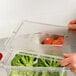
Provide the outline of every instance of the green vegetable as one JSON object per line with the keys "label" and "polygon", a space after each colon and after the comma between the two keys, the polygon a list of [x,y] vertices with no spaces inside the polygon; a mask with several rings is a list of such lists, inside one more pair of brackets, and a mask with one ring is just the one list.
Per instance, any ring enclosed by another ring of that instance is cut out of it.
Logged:
{"label": "green vegetable", "polygon": [[28,58],[26,65],[27,66],[33,66],[34,61],[34,57],[33,56],[29,57],[28,55],[27,59]]}
{"label": "green vegetable", "polygon": [[21,54],[16,54],[14,58],[12,59],[11,64],[13,66],[33,66],[34,58],[33,56],[29,57],[30,56],[25,56]]}
{"label": "green vegetable", "polygon": [[21,59],[20,59],[23,65],[26,66],[27,62],[24,56],[22,56]]}
{"label": "green vegetable", "polygon": [[16,54],[14,58],[12,59],[11,64],[13,66],[24,66],[24,64],[22,64],[21,60],[23,56],[24,55]]}
{"label": "green vegetable", "polygon": [[[16,54],[12,60],[11,63],[12,66],[21,66],[34,67],[61,67],[58,60],[54,59],[47,59],[43,57],[39,58],[34,57],[33,55],[27,56],[26,56],[23,54]],[[10,74],[10,76],[66,76],[66,72],[65,71],[63,72],[64,71],[58,72],[54,71],[56,72],[52,71],[54,72],[50,71],[39,71],[41,72],[37,71],[31,71],[30,69],[28,70],[22,70],[24,71],[16,70],[12,70]]]}
{"label": "green vegetable", "polygon": [[32,76],[39,76],[39,72],[34,72],[34,75]]}
{"label": "green vegetable", "polygon": [[10,74],[10,76],[23,76],[23,72],[21,71],[16,70],[12,70]]}
{"label": "green vegetable", "polygon": [[23,73],[24,75],[22,76],[33,76],[34,75],[34,71],[24,71]]}
{"label": "green vegetable", "polygon": [[44,58],[39,58],[45,67],[49,67],[49,66],[46,62]]}
{"label": "green vegetable", "polygon": [[49,73],[46,71],[42,71],[42,76],[49,76]]}
{"label": "green vegetable", "polygon": [[52,76],[60,76],[59,73],[60,72],[50,72],[49,74]]}

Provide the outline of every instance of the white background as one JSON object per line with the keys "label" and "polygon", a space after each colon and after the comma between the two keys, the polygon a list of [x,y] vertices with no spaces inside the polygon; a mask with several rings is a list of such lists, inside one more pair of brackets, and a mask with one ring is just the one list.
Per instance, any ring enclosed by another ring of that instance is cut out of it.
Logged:
{"label": "white background", "polygon": [[[76,0],[0,0],[0,38],[6,37],[10,35],[15,28],[20,22],[21,21],[25,19],[36,21],[46,23],[56,24],[58,25],[67,26],[69,21],[76,18]],[[31,30],[31,26],[30,29],[28,30]]]}

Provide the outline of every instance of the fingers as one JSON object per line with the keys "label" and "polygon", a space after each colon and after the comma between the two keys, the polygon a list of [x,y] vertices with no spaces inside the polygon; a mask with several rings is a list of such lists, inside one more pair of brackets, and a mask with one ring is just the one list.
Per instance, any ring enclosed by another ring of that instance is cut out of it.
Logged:
{"label": "fingers", "polygon": [[66,58],[70,56],[70,54],[64,54],[62,55]]}
{"label": "fingers", "polygon": [[72,64],[68,64],[66,67],[66,68],[72,70],[70,71],[76,73],[76,68],[74,68],[73,69]]}
{"label": "fingers", "polygon": [[73,65],[70,64],[66,65],[66,67],[67,69],[71,69],[73,67],[71,66]]}
{"label": "fingers", "polygon": [[72,68],[70,70],[75,73],[76,73],[76,69]]}
{"label": "fingers", "polygon": [[73,55],[75,53],[70,53],[72,54],[63,54],[64,57],[67,58]]}
{"label": "fingers", "polygon": [[66,58],[66,59],[60,61],[61,66],[68,66],[66,65],[70,64],[71,60],[70,62],[70,58]]}
{"label": "fingers", "polygon": [[60,63],[61,65],[66,67],[66,68],[71,70],[72,72],[76,73],[76,64],[71,64],[68,59],[66,60],[63,61],[63,59]]}
{"label": "fingers", "polygon": [[76,30],[76,24],[69,24],[68,26],[69,30]]}
{"label": "fingers", "polygon": [[76,24],[76,19],[71,21],[70,22],[69,24]]}
{"label": "fingers", "polygon": [[69,31],[75,32],[76,30],[76,20],[72,20],[68,25],[68,27]]}
{"label": "fingers", "polygon": [[73,53],[69,54],[64,54],[62,55],[66,58],[62,60],[61,59],[60,64],[61,66],[65,66],[66,68],[71,70],[72,72],[76,73],[76,53]]}
{"label": "fingers", "polygon": [[76,64],[71,64],[66,67],[72,71],[72,72],[76,73]]}

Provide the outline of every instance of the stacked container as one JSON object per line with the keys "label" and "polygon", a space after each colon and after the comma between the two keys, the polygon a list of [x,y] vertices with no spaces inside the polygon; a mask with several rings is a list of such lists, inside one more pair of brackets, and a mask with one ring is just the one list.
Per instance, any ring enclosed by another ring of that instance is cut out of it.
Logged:
{"label": "stacked container", "polygon": [[[68,36],[67,29],[65,27],[56,25],[40,23],[38,22],[26,21],[28,20],[24,21],[19,26],[17,30],[15,30],[13,36],[7,39],[5,49],[5,51],[2,51],[3,55],[4,58],[2,59],[0,68],[5,71],[5,76],[49,76],[47,75],[52,76],[69,76],[69,73],[72,76],[71,74],[72,74],[71,72],[64,67],[61,67],[59,64],[60,60],[63,59],[62,54],[65,53],[70,53],[71,51],[69,44],[67,42]],[[42,43],[49,37],[50,39],[50,37],[54,38],[55,41],[58,37],[63,37],[64,39],[64,40],[63,44],[46,44]],[[20,59],[16,61],[17,63],[14,63],[15,56],[16,57],[21,57]],[[23,62],[22,58],[24,57],[26,61],[27,60],[28,60],[28,64]],[[30,58],[32,61],[34,62],[30,62]],[[20,64],[16,64],[18,63],[22,63]],[[29,27],[31,26],[32,28]],[[70,51],[65,51],[68,50]]]}

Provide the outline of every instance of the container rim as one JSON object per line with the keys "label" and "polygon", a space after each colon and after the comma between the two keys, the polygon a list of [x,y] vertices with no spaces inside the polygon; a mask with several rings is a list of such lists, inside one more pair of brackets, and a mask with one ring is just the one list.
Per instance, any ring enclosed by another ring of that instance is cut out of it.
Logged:
{"label": "container rim", "polygon": [[3,68],[11,70],[11,69],[14,70],[25,70],[38,71],[66,71],[69,70],[64,67],[30,67],[18,66],[9,66],[3,65]]}

